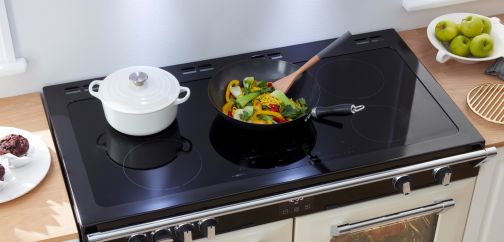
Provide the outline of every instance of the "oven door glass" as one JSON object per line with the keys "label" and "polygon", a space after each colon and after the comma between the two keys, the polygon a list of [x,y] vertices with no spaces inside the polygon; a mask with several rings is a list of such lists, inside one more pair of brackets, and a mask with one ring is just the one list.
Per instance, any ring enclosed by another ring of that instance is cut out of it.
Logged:
{"label": "oven door glass", "polygon": [[359,231],[349,233],[338,236],[331,239],[331,242],[413,242],[411,241],[420,242],[430,242],[434,241],[438,218],[438,214],[429,214],[422,216],[403,220],[373,227]]}

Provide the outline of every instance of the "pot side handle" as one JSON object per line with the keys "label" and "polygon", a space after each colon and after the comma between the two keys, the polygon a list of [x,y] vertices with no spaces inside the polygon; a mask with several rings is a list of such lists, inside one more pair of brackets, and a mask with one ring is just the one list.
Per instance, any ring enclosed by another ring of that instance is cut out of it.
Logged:
{"label": "pot side handle", "polygon": [[100,86],[102,82],[101,80],[96,80],[92,81],[89,85],[88,90],[91,95],[99,99],[100,99],[99,95],[99,91],[95,91],[94,88],[96,86]]}
{"label": "pot side handle", "polygon": [[181,93],[185,92],[186,94],[181,98],[177,98],[175,101],[175,105],[177,105],[183,103],[188,100],[188,99],[190,96],[190,89],[186,87],[181,86],[180,89],[180,93]]}

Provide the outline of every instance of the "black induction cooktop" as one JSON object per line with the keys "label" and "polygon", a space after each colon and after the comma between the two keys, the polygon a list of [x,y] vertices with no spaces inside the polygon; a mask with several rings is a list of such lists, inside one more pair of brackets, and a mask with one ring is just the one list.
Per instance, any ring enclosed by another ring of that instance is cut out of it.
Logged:
{"label": "black induction cooktop", "polygon": [[416,163],[482,148],[485,142],[482,138],[400,38],[393,29],[356,35],[341,48],[322,60],[309,70],[320,90],[317,106],[351,103],[366,106],[364,110],[351,116],[337,116],[314,120],[281,131],[253,132],[239,129],[220,117],[207,96],[207,85],[213,74],[226,64],[250,58],[264,58],[281,59],[301,65],[331,41],[327,40],[172,66],[163,68],[176,76],[182,85],[191,89],[191,96],[187,102],[179,106],[177,120],[169,127],[160,133],[144,137],[132,137],[117,132],[107,124],[100,101],[90,95],[87,90],[90,79],[45,87],[43,91],[44,103],[81,231],[89,233],[236,202],[336,180]]}

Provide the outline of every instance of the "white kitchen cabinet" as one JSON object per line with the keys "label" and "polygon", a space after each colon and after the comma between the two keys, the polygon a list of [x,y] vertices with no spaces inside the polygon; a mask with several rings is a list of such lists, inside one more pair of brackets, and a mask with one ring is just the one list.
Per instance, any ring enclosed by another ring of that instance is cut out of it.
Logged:
{"label": "white kitchen cabinet", "polygon": [[464,242],[492,242],[503,241],[504,235],[504,150],[504,146],[497,150],[497,156],[489,159],[480,169],[476,184],[464,237]]}
{"label": "white kitchen cabinet", "polygon": [[[448,186],[445,187],[440,185],[412,191],[412,193],[407,196],[400,194],[372,200],[299,217],[295,218],[294,242],[321,242],[340,241],[343,237],[338,240],[333,240],[332,233],[332,229],[340,225],[359,222],[365,223],[374,218],[387,218],[387,222],[395,213],[407,214],[407,211],[421,210],[434,204],[445,204],[441,201],[449,201],[454,202],[454,206],[449,207],[441,212],[436,217],[437,210],[426,212],[421,215],[431,216],[432,220],[425,223],[428,224],[422,227],[431,232],[423,237],[429,237],[435,235],[434,242],[461,242],[472,196],[471,197],[476,178],[468,178],[463,180],[453,182]],[[415,227],[410,225],[411,220],[399,219],[400,225]],[[375,234],[394,230],[390,228],[386,228]],[[422,216],[417,220],[423,223],[427,218]],[[432,226],[435,222],[437,220],[437,226]],[[378,226],[370,226],[375,229]],[[385,222],[389,225],[394,223]]]}
{"label": "white kitchen cabinet", "polygon": [[252,227],[240,230],[222,234],[216,236],[216,238],[212,240],[206,239],[200,239],[194,241],[203,242],[292,242],[293,219],[288,219],[279,221],[262,225]]}

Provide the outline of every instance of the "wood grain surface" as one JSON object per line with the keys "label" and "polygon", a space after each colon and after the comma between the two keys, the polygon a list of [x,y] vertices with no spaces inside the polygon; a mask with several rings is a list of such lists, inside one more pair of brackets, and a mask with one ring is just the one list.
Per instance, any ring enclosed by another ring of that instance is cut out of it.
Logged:
{"label": "wood grain surface", "polygon": [[[437,62],[435,58],[437,51],[430,43],[427,37],[426,28],[421,28],[398,33],[400,35],[421,61],[463,112],[470,121],[482,135],[486,141],[486,146],[504,146],[504,125],[489,122],[475,114],[469,107],[466,101],[466,96],[469,91],[478,85],[485,83],[504,83],[504,81],[495,76],[485,75],[485,70],[494,63],[489,61],[472,64],[465,64],[452,60],[442,64]],[[504,21],[504,14],[496,16]]]}
{"label": "wood grain surface", "polygon": [[18,96],[0,99],[0,126],[7,126],[14,127],[26,130],[40,137],[49,148],[51,154],[52,162],[48,174],[40,184],[28,193],[18,198],[5,203],[0,203],[0,241],[7,241],[11,242],[24,241],[62,241],[78,238],[77,229],[58,160],[39,93]]}

